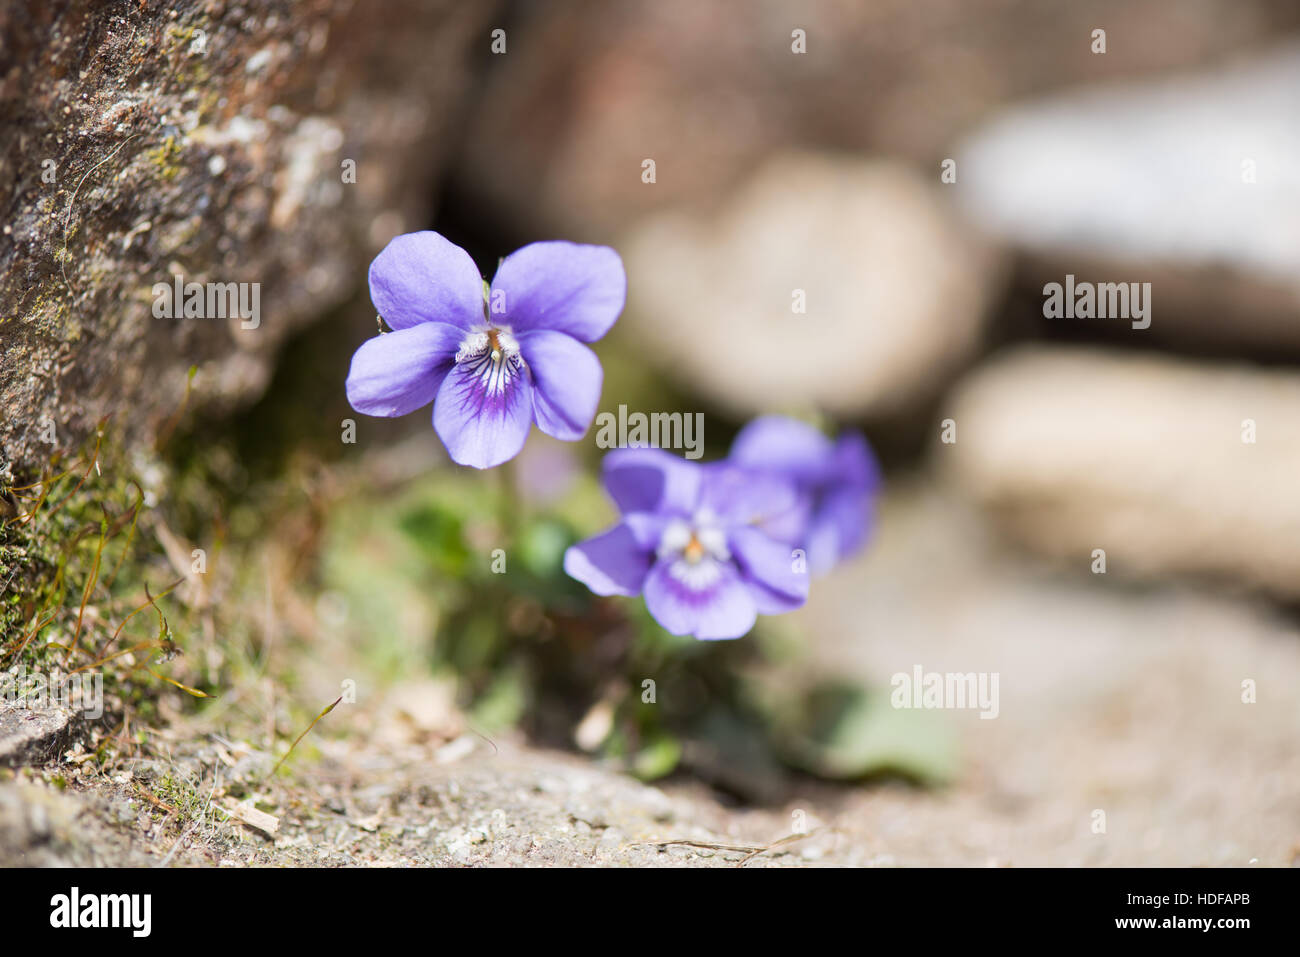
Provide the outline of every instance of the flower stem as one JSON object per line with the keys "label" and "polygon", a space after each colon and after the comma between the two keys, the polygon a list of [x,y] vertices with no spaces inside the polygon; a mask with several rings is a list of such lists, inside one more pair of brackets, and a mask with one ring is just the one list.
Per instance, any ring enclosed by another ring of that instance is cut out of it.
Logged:
{"label": "flower stem", "polygon": [[501,486],[499,496],[499,514],[498,518],[500,533],[503,538],[503,546],[507,548],[515,543],[522,525],[523,515],[523,504],[520,498],[515,464],[513,460],[505,463],[497,470],[501,477]]}

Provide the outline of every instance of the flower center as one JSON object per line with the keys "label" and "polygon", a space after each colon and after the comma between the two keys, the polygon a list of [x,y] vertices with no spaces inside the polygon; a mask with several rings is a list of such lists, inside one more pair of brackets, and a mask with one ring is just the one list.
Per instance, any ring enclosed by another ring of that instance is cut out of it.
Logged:
{"label": "flower center", "polygon": [[502,391],[524,367],[518,343],[508,327],[491,327],[486,330],[470,333],[463,339],[455,356],[455,362],[466,367],[467,371],[478,379],[488,392]]}
{"label": "flower center", "polygon": [[706,588],[716,580],[721,572],[721,564],[730,559],[725,531],[712,512],[703,508],[688,519],[677,518],[668,523],[662,534],[656,551],[658,558],[667,562],[674,577],[692,588]]}

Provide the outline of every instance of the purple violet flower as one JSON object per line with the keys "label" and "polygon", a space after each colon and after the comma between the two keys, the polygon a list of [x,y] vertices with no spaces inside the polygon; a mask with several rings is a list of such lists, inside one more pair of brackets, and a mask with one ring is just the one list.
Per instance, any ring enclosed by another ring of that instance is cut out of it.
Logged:
{"label": "purple violet flower", "polygon": [[737,465],[784,477],[792,481],[805,497],[810,512],[802,530],[789,521],[765,527],[768,533],[779,540],[804,545],[812,575],[823,575],[839,562],[855,554],[865,545],[874,516],[875,498],[881,484],[880,468],[865,438],[858,432],[846,431],[834,442],[807,423],[781,416],[763,416],[748,423],[735,438],[727,460]]}
{"label": "purple violet flower", "polygon": [[621,512],[621,522],[607,531],[570,547],[565,553],[564,570],[599,595],[644,595],[647,608],[658,623],[671,633],[705,639],[733,639],[748,633],[759,614],[781,614],[804,604],[810,583],[803,563],[792,555],[792,547],[759,530],[764,523],[780,524],[787,515],[801,513],[802,499],[792,480],[772,473],[757,473],[724,462],[701,465],[653,448],[615,449],[605,456],[602,469],[604,486]]}
{"label": "purple violet flower", "polygon": [[593,420],[601,392],[604,371],[594,353],[582,343],[598,341],[616,321],[625,304],[626,278],[619,255],[608,247],[557,241],[528,244],[504,259],[488,288],[469,254],[434,231],[397,235],[370,265],[369,280],[372,301],[392,331],[368,340],[355,352],[345,386],[351,407],[362,414],[390,417],[405,415],[433,403],[433,426],[455,462],[483,469],[501,464],[520,452],[533,422],[546,434],[571,442],[583,436]]}

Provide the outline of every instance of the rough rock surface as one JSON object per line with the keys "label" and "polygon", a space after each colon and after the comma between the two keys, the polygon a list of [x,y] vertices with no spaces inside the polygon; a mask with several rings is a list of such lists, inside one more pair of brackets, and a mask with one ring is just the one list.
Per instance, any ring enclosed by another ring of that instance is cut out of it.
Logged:
{"label": "rough rock surface", "polygon": [[925,395],[977,345],[986,305],[998,288],[999,271],[993,250],[965,239],[932,185],[897,164],[805,154],[784,154],[766,164],[715,220],[669,212],[638,225],[621,244],[631,276],[629,316],[623,327],[668,374],[678,376],[716,402],[742,414],[774,409],[817,407],[844,414],[893,411]]}
{"label": "rough rock surface", "polygon": [[1300,377],[1295,372],[1202,364],[1171,359],[1080,350],[1025,348],[982,367],[958,388],[947,413],[957,422],[957,442],[935,451],[956,489],[984,505],[1009,533],[1042,552],[1088,568],[1094,549],[1105,549],[1109,573],[1126,576],[1194,574],[1220,577],[1292,598],[1300,594],[1300,508],[1295,493],[1295,477],[1300,471]]}
{"label": "rough rock surface", "polygon": [[[398,0],[377,16],[371,5],[345,0],[245,4],[216,0],[100,4],[90,0],[53,4],[32,1],[6,5],[0,15],[4,54],[0,68],[0,208],[5,209],[0,255],[0,406],[2,459],[26,469],[79,442],[99,417],[129,409],[133,429],[178,406],[189,366],[199,364],[198,396],[233,402],[257,395],[268,375],[270,353],[292,328],[319,314],[361,284],[367,258],[395,233],[419,225],[468,79],[467,52],[488,35],[480,29],[491,5]],[[180,273],[187,282],[260,283],[260,325],[220,318],[155,319],[153,286]],[[345,182],[348,160],[355,162],[355,182]]]}
{"label": "rough rock surface", "polygon": [[0,765],[16,766],[42,763],[57,756],[69,742],[74,714],[66,708],[46,708],[36,709],[20,708],[0,701]]}

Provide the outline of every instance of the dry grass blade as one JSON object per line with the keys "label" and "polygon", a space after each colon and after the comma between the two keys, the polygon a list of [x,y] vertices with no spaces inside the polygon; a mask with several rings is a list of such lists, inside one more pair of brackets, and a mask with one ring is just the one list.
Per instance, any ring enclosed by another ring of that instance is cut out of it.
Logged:
{"label": "dry grass blade", "polygon": [[211,698],[214,696],[195,688],[186,685],[176,680],[162,674],[152,668],[148,668],[149,673],[155,677],[197,698]]}
{"label": "dry grass blade", "polygon": [[47,518],[57,513],[82,487],[98,463],[104,434],[104,426],[107,420],[102,420],[97,428],[95,446],[89,463],[85,472],[71,491],[66,495],[51,509]]}
{"label": "dry grass blade", "polygon": [[780,847],[806,839],[822,829],[818,828],[812,831],[801,833],[792,833],[769,844],[756,849],[739,862],[736,867],[741,867],[757,856]]}
{"label": "dry grass blade", "polygon": [[193,381],[197,373],[197,365],[191,365],[188,371],[183,395],[179,405],[156,434],[154,446],[156,451],[163,449],[181,420],[190,400]]}
{"label": "dry grass blade", "polygon": [[[138,484],[132,481],[137,491],[137,498],[131,510],[131,518],[127,536],[113,570],[105,582],[105,588],[110,589],[115,581],[130,550],[135,538],[139,515],[144,503],[144,493]],[[119,522],[110,533],[110,538],[119,531],[121,526]]]}
{"label": "dry grass blade", "polygon": [[322,711],[311,723],[294,741],[290,747],[273,768],[270,775],[272,778],[278,772],[280,768],[292,753],[299,743],[316,725],[321,720],[337,706],[343,699],[342,695]]}
{"label": "dry grass blade", "polygon": [[69,676],[100,666],[123,656],[139,651],[153,649],[161,647],[156,641],[146,641],[122,650],[111,655],[107,655],[79,668],[68,671]]}
{"label": "dry grass blade", "polygon": [[156,597],[151,595],[146,584],[146,601],[137,607],[123,619],[100,654],[105,654],[116,642],[126,624],[137,614],[147,608],[152,606],[156,608],[156,601],[164,597],[186,580],[182,577],[177,579]]}
{"label": "dry grass blade", "polygon": [[77,195],[85,181],[97,170],[116,156],[125,146],[144,133],[138,132],[129,136],[83,174],[74,189],[69,201],[63,226],[63,245],[59,255],[60,270],[69,294],[70,303],[76,299],[67,276],[66,269],[68,238],[71,219]]}
{"label": "dry grass blade", "polygon": [[102,559],[103,550],[108,537],[108,523],[107,516],[101,520],[100,535],[90,573],[87,578],[78,612],[75,631],[67,653],[65,653],[64,661],[65,665],[72,649],[78,647],[82,630],[85,610],[91,596],[98,581],[100,567]]}
{"label": "dry grass blade", "polygon": [[11,658],[11,662],[16,661],[34,637],[57,616],[58,612],[57,610],[41,621],[32,629],[18,646]]}

